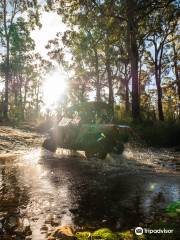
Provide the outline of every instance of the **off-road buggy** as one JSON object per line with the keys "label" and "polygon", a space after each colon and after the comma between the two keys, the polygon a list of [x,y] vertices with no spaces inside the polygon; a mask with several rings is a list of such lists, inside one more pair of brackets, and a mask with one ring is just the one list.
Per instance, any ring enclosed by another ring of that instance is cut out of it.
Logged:
{"label": "off-road buggy", "polygon": [[[58,146],[59,147],[72,150],[78,150],[85,151],[86,157],[96,156],[100,158],[105,158],[107,154],[112,152],[118,154],[122,153],[124,148],[124,144],[128,139],[131,129],[129,126],[112,124],[110,123],[104,123],[107,121],[111,121],[107,118],[112,115],[108,113],[107,104],[101,105],[100,109],[96,107],[96,103],[91,102],[87,104],[83,108],[81,103],[81,112],[78,107],[71,108],[67,115],[71,116],[71,118],[69,117],[62,118],[62,119],[58,125],[50,130],[48,138],[44,141],[43,146],[46,149],[55,152]],[[91,107],[93,109],[93,113],[90,111]],[[91,105],[90,109],[87,106]],[[89,113],[91,112],[91,118]]]}

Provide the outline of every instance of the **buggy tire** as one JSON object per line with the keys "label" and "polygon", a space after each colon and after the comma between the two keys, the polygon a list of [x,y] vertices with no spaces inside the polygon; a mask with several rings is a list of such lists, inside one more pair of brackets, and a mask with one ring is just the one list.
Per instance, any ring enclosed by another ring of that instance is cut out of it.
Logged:
{"label": "buggy tire", "polygon": [[123,143],[119,143],[114,147],[113,152],[113,153],[120,154],[122,154],[124,150],[124,144]]}
{"label": "buggy tire", "polygon": [[46,138],[42,145],[42,147],[49,151],[54,152],[56,152],[57,146],[54,140],[49,138],[47,140]]}
{"label": "buggy tire", "polygon": [[105,159],[107,155],[107,153],[105,152],[100,152],[96,154],[97,157],[101,159]]}

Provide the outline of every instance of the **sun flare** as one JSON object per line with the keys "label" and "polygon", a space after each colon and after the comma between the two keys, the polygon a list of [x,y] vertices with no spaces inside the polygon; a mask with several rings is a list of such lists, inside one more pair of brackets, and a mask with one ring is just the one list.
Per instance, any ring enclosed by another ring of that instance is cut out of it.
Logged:
{"label": "sun flare", "polygon": [[65,75],[64,75],[60,72],[56,71],[48,75],[45,80],[43,86],[43,101],[46,108],[50,108],[53,105],[60,101],[63,97],[67,88],[67,83]]}

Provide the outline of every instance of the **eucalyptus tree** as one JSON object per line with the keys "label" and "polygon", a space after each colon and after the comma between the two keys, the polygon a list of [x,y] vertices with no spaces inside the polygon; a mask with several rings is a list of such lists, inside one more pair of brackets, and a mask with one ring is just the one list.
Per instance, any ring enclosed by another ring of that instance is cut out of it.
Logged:
{"label": "eucalyptus tree", "polygon": [[[66,32],[63,37],[63,42],[65,47],[68,47],[73,57],[72,58],[74,64],[71,65],[75,68],[76,63],[81,61],[83,67],[89,77],[89,78],[85,77],[87,85],[91,84],[96,93],[96,101],[101,101],[103,96],[102,95],[103,88],[107,88],[109,92],[108,95],[108,101],[113,110],[114,98],[114,77],[115,57],[114,44],[117,40],[116,34],[113,33],[115,30],[113,25],[109,18],[103,18],[100,16],[98,17],[99,12],[99,8],[94,8],[88,11],[88,5],[84,5],[79,2],[71,1],[72,4],[68,5],[68,1],[64,1],[58,4],[58,1],[55,1],[53,5],[51,0],[49,3],[49,7],[56,10],[63,15],[64,20],[71,29]],[[75,10],[80,9],[80,12]],[[73,14],[70,14],[72,10]],[[77,26],[77,32],[75,30]]]}
{"label": "eucalyptus tree", "polygon": [[[32,53],[36,44],[34,42],[30,35],[29,28],[28,30],[28,25],[24,20],[24,19],[19,17],[16,22],[12,25],[11,29],[10,50],[10,60],[11,76],[11,80],[9,83],[9,93],[12,99],[13,94],[14,96],[14,106],[15,112],[20,112],[18,113],[23,115],[23,89],[26,84],[25,82],[26,76],[25,77],[26,67],[30,65],[29,61],[29,57]],[[8,104],[11,104],[10,100]]]}
{"label": "eucalyptus tree", "polygon": [[1,40],[2,52],[4,56],[5,65],[5,87],[4,108],[3,107],[4,118],[8,118],[9,95],[9,81],[10,83],[12,77],[11,74],[10,60],[11,50],[11,42],[13,35],[13,31],[14,25],[18,20],[18,19],[23,17],[29,23],[29,27],[32,29],[35,25],[39,25],[39,8],[38,1],[36,0],[1,0],[0,3],[0,36]]}
{"label": "eucalyptus tree", "polygon": [[177,89],[178,97],[180,101],[180,36],[179,31],[180,29],[178,29],[176,33],[175,32],[176,36],[177,37],[172,36],[173,38],[171,45],[171,61],[175,78]]}
{"label": "eucalyptus tree", "polygon": [[[146,0],[123,0],[119,1],[115,0],[65,0],[61,1],[55,0],[47,1],[47,8],[55,11],[62,16],[63,21],[67,24],[71,31],[75,29],[85,35],[87,34],[85,48],[79,48],[79,53],[83,51],[84,61],[92,67],[88,70],[92,71],[93,65],[96,70],[97,84],[100,80],[100,87],[108,83],[109,95],[109,102],[113,104],[115,79],[119,79],[121,81],[121,85],[123,85],[122,70],[125,71],[126,97],[127,101],[126,104],[128,109],[129,95],[129,83],[131,80],[131,101],[132,115],[134,120],[140,119],[140,88],[143,84],[140,83],[141,79],[140,66],[144,64],[141,61],[142,49],[147,47],[147,39],[152,39],[154,35],[164,36],[166,27],[169,25],[172,31],[174,23],[167,24],[168,17],[177,2],[176,0]],[[159,79],[156,84],[160,90],[158,94],[159,118],[163,121],[163,114],[161,108],[161,90],[159,87]],[[156,73],[157,79],[160,78],[159,63],[158,64]],[[99,74],[104,68],[105,74]],[[160,21],[160,13],[164,15]],[[78,41],[74,39],[74,47]],[[116,49],[120,49],[118,55]],[[163,41],[160,48],[165,44]],[[159,37],[156,41],[161,41]],[[169,37],[170,32],[166,33]],[[161,50],[158,50],[160,55]],[[107,81],[102,81],[106,78]],[[157,59],[159,62],[159,55]],[[118,69],[117,73],[114,72]],[[167,18],[165,12],[167,12]]]}
{"label": "eucalyptus tree", "polygon": [[177,14],[177,10],[174,4],[170,4],[172,5],[167,5],[162,8],[161,8],[156,11],[151,15],[149,17],[148,25],[150,34],[149,35],[147,39],[149,43],[149,48],[151,48],[147,51],[152,62],[154,67],[154,73],[157,90],[158,111],[159,119],[159,120],[163,121],[164,117],[162,99],[163,96],[161,84],[162,82],[162,75],[168,75],[168,71],[170,71],[169,62],[169,53],[170,43],[175,39],[171,37],[175,31],[178,21]]}

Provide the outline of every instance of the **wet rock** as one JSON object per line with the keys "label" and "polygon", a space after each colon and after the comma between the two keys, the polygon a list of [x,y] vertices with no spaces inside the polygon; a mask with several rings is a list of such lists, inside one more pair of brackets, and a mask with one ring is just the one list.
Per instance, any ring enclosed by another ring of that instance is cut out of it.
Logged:
{"label": "wet rock", "polygon": [[23,231],[25,235],[32,235],[32,231],[30,227],[31,226],[27,226],[23,229],[25,230]]}
{"label": "wet rock", "polygon": [[52,219],[51,221],[51,225],[54,226],[58,226],[59,224],[59,223],[58,219]]}
{"label": "wet rock", "polygon": [[7,224],[9,228],[13,228],[17,227],[19,222],[17,217],[15,216],[10,216],[8,220]]}
{"label": "wet rock", "polygon": [[38,217],[34,217],[33,216],[32,221],[38,221],[40,219]]}
{"label": "wet rock", "polygon": [[28,236],[24,239],[27,240],[32,240],[32,237]]}
{"label": "wet rock", "polygon": [[48,215],[45,220],[45,224],[51,224],[52,218],[54,218],[50,215]]}
{"label": "wet rock", "polygon": [[121,229],[121,222],[119,221],[117,221],[116,226],[117,231],[118,230]]}
{"label": "wet rock", "polygon": [[48,231],[48,227],[45,225],[44,225],[40,228],[41,232],[47,232]]}
{"label": "wet rock", "polygon": [[12,235],[11,238],[13,240],[19,240],[19,239],[16,235]]}
{"label": "wet rock", "polygon": [[19,224],[17,228],[16,227],[15,232],[17,235],[22,237],[22,236],[26,237],[24,236],[28,236],[32,234],[32,229],[31,231],[29,220],[25,218],[26,219],[21,219],[19,220]]}
{"label": "wet rock", "polygon": [[45,222],[45,224],[49,224],[54,227],[57,226],[59,226],[60,222],[60,221],[57,216],[55,216],[50,214],[46,217]]}
{"label": "wet rock", "polygon": [[3,226],[1,222],[0,223],[0,237],[3,233]]}
{"label": "wet rock", "polygon": [[32,235],[32,232],[30,226],[26,226],[26,227],[19,226],[16,230],[15,228],[15,233],[19,236],[25,236],[23,237],[27,236]]}
{"label": "wet rock", "polygon": [[22,222],[23,232],[26,236],[29,235],[33,234],[32,233],[30,226],[30,223],[28,219],[26,218],[24,218]]}
{"label": "wet rock", "polygon": [[64,240],[76,240],[77,238],[75,236],[75,232],[72,226],[70,226],[66,225],[68,226],[63,226],[56,228],[56,229],[51,235],[48,239],[49,240],[57,239]]}
{"label": "wet rock", "polygon": [[4,222],[6,218],[5,215],[0,213],[0,223],[3,223]]}
{"label": "wet rock", "polygon": [[6,212],[0,212],[0,219],[2,216],[2,218],[6,217],[8,213]]}
{"label": "wet rock", "polygon": [[78,209],[74,208],[73,208],[69,210],[71,213],[76,214],[78,211]]}

